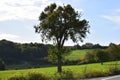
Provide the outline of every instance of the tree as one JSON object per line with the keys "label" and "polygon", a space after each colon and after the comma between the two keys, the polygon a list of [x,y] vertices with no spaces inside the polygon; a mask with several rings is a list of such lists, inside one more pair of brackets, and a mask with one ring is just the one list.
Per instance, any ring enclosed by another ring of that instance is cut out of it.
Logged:
{"label": "tree", "polygon": [[94,53],[96,56],[96,60],[100,62],[101,64],[102,66],[103,64],[103,62],[108,61],[109,57],[109,53],[108,55],[107,52],[103,50],[99,49],[96,49],[94,52]]}
{"label": "tree", "polygon": [[87,53],[84,57],[84,59],[83,57],[84,62],[91,63],[95,62],[95,55],[91,52],[87,52]]}
{"label": "tree", "polygon": [[74,49],[82,49],[80,45],[78,44],[76,45],[74,45]]}
{"label": "tree", "polygon": [[81,15],[72,8],[72,6],[68,4],[69,5],[58,6],[54,3],[50,5],[45,8],[44,11],[42,11],[39,17],[39,19],[40,23],[38,25],[34,26],[35,30],[36,33],[40,33],[42,40],[43,41],[50,41],[52,40],[57,49],[57,53],[58,72],[62,72],[62,68],[61,55],[63,51],[62,51],[64,47],[63,48],[65,41],[67,41],[69,39],[73,40],[72,41],[77,43],[79,41],[83,42],[83,37],[84,39],[89,31],[89,28],[88,21],[84,19],[80,19]]}
{"label": "tree", "polygon": [[[47,58],[48,52],[48,46],[50,45],[46,45],[38,43],[23,43],[25,44],[16,43],[6,40],[0,40],[0,58],[3,59],[1,60],[5,62],[5,67],[9,68],[9,69],[24,68],[30,68],[29,65],[31,65],[31,67],[39,67],[43,65],[50,64],[45,58],[46,56]],[[26,65],[29,64],[28,66]],[[19,67],[17,66],[20,65]]]}
{"label": "tree", "polygon": [[87,44],[83,44],[82,47],[84,49],[92,49],[94,45],[95,44],[89,43],[85,43]]}
{"label": "tree", "polygon": [[110,43],[109,48],[108,46],[107,50],[110,56],[110,58],[113,62],[113,60],[116,61],[120,60],[120,50],[119,46],[115,45],[117,44]]}
{"label": "tree", "polygon": [[97,44],[93,45],[93,47],[94,49],[101,48],[103,47],[99,44]]}
{"label": "tree", "polygon": [[3,60],[1,58],[0,60],[0,70],[5,70],[5,64]]}

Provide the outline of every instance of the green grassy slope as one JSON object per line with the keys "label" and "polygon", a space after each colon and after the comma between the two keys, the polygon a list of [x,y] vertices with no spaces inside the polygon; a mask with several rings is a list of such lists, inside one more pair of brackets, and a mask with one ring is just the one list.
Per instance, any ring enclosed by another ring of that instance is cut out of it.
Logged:
{"label": "green grassy slope", "polygon": [[[31,69],[17,70],[12,70],[0,71],[0,78],[2,78],[2,80],[7,80],[8,77],[14,74],[24,74],[24,75],[28,73],[29,72],[38,72],[42,73],[46,75],[50,75],[48,76],[53,75],[54,75],[54,74],[57,70],[57,68],[55,67],[49,67],[47,68],[41,68]],[[103,65],[102,65],[99,63],[89,64],[83,65],[79,65],[67,66],[63,66],[63,70],[71,69],[69,70],[73,71],[74,75],[77,74],[77,75],[80,74],[80,75],[85,72],[82,71],[86,68],[88,70],[93,70],[102,71],[106,72],[108,69],[109,66],[111,66],[107,64],[112,64],[115,62],[108,62],[106,63]],[[119,63],[120,65],[120,62]]]}
{"label": "green grassy slope", "polygon": [[92,51],[90,50],[84,49],[86,50],[75,50],[71,51],[69,55],[65,56],[65,59],[70,60],[81,60],[81,59],[88,51]]}

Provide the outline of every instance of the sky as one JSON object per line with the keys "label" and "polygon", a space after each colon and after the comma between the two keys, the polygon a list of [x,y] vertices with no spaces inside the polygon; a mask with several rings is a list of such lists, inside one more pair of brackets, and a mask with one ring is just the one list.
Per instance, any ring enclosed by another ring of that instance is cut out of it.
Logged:
{"label": "sky", "polygon": [[[36,34],[33,26],[38,24],[39,23],[38,18],[40,14],[44,9],[44,8],[52,3],[56,3],[58,5],[65,5],[69,4],[77,11],[81,12],[81,18],[89,21],[90,29],[90,34],[87,34],[86,38],[85,38],[83,43],[79,42],[80,46],[81,45],[88,42],[95,44],[108,45],[111,43],[120,44],[120,0],[1,0],[0,3],[0,40],[5,39],[16,42],[23,43],[28,43],[33,42],[44,43],[46,42],[42,42],[39,34]],[[76,44],[69,40],[65,42],[66,47],[67,46],[72,46]],[[53,42],[49,42],[47,43],[51,43]]]}

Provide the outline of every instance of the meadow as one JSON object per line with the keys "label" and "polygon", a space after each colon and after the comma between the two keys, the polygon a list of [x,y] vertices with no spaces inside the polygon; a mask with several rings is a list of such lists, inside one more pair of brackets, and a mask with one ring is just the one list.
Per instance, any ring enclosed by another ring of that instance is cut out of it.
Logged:
{"label": "meadow", "polygon": [[[114,62],[108,62],[104,63],[104,65],[102,65],[99,63],[88,64],[80,65],[65,66],[63,66],[63,70],[71,70],[76,78],[77,78],[83,75],[84,71],[84,70],[91,71],[98,71],[107,72],[109,68],[111,65],[112,64],[116,63]],[[55,74],[57,70],[57,67],[49,67],[45,68],[36,68],[30,69],[16,70],[12,70],[0,71],[0,76],[1,80],[7,80],[8,78],[9,77],[15,74],[21,74],[25,75],[30,72],[37,72],[47,75],[47,76],[51,76]],[[120,62],[117,63],[120,64]]]}
{"label": "meadow", "polygon": [[[27,69],[17,70],[12,70],[0,71],[0,78],[2,78],[2,80],[7,80],[8,77],[15,74],[26,74],[30,72],[38,72],[52,76],[50,75],[54,75],[52,74],[56,73],[57,69],[57,67],[49,67],[47,68],[37,68],[33,69],[35,68],[31,69]],[[86,50],[88,49],[84,50],[73,50],[67,55],[65,57],[66,60],[74,61],[75,60],[79,60],[89,51],[91,50]],[[63,69],[70,69],[76,73],[80,72],[78,71],[79,69],[78,70],[79,66],[81,68],[85,66],[83,64],[81,67],[78,65],[76,66],[63,66]]]}
{"label": "meadow", "polygon": [[68,54],[70,55],[65,56],[65,59],[68,60],[73,61],[77,60],[81,60],[87,52],[91,51],[92,50],[85,49],[83,50],[73,50]]}
{"label": "meadow", "polygon": [[[73,72],[75,78],[80,78],[85,72],[85,71],[89,72],[91,71],[95,71],[104,72],[104,73],[108,72],[108,71],[111,66],[115,66],[113,64],[117,63],[115,62],[105,62],[104,65],[102,65],[99,63],[86,64],[76,65],[63,66],[62,69],[63,67],[63,71],[70,70]],[[0,71],[0,79],[3,80],[8,80],[9,77],[13,75],[20,74],[25,75],[31,72],[34,72],[41,73],[48,76],[53,76],[57,71],[57,67],[55,66],[53,67],[38,68],[25,69],[17,70],[10,70]],[[82,59],[82,58],[88,51],[92,51],[91,50],[87,50],[88,49],[84,50],[74,50],[70,52],[70,54],[65,56],[65,59],[72,60],[70,61],[74,60],[78,60]],[[117,64],[119,64],[120,64],[120,61],[118,61]],[[120,65],[117,65],[119,66],[120,66]]]}

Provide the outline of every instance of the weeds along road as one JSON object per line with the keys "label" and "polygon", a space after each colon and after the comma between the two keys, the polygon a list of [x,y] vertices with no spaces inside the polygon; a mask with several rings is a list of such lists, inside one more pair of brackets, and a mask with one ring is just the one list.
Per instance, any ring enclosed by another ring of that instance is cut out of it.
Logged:
{"label": "weeds along road", "polygon": [[102,77],[98,78],[86,79],[80,79],[83,80],[120,80],[120,75],[116,75],[114,76]]}

